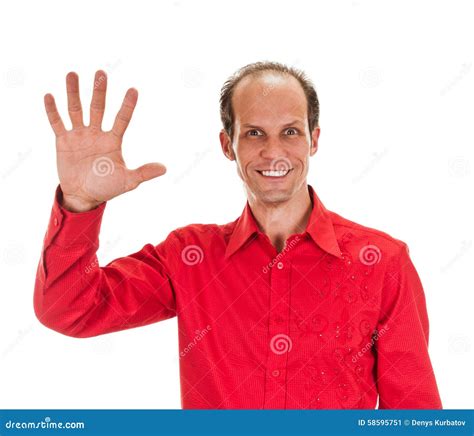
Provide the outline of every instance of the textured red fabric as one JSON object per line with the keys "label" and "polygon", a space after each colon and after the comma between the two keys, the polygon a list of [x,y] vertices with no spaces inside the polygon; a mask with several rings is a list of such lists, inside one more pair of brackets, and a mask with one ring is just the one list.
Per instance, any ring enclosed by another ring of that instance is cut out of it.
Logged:
{"label": "textured red fabric", "polygon": [[138,252],[114,260],[105,266],[99,266],[96,254],[101,221],[106,203],[89,212],[73,213],[61,207],[61,191],[58,185],[38,267],[34,295],[35,316],[46,326],[68,336],[83,338],[146,325],[178,316],[182,408],[302,409],[307,408],[374,408],[379,395],[379,408],[441,408],[441,402],[428,352],[429,325],[423,288],[405,243],[383,232],[356,224],[325,208],[312,187],[307,186],[314,206],[305,232],[290,237],[284,250],[278,253],[266,235],[259,230],[248,203],[239,219],[225,225],[195,224],[175,229],[158,245],[147,244]]}

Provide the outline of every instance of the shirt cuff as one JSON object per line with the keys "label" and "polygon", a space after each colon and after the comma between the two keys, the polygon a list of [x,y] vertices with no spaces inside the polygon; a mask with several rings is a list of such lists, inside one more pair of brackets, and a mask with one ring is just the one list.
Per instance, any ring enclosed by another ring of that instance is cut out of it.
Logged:
{"label": "shirt cuff", "polygon": [[68,247],[78,245],[88,245],[97,243],[102,219],[106,203],[105,201],[92,210],[84,212],[73,212],[66,209],[61,205],[63,194],[59,184],[56,189],[47,232],[45,238],[44,245],[46,247],[52,244],[63,247]]}

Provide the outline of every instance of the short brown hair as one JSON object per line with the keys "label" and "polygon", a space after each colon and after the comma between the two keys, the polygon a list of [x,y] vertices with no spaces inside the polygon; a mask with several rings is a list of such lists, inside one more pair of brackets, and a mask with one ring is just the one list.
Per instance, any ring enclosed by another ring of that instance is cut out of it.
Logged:
{"label": "short brown hair", "polygon": [[299,81],[306,96],[307,102],[308,122],[310,133],[319,125],[319,103],[316,91],[313,84],[303,71],[277,62],[263,61],[247,64],[228,78],[221,89],[220,100],[220,114],[224,129],[232,140],[233,138],[234,114],[232,106],[232,97],[237,84],[245,77],[251,75],[260,75],[265,72],[271,71],[279,73],[283,75],[289,74]]}

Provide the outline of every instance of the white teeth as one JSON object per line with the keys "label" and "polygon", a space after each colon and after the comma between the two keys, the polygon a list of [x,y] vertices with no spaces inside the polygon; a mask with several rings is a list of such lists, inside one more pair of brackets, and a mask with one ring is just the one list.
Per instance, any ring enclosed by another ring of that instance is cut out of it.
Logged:
{"label": "white teeth", "polygon": [[269,171],[262,171],[262,173],[264,176],[275,177],[279,177],[284,176],[290,171],[288,170],[277,171],[275,170],[271,170]]}

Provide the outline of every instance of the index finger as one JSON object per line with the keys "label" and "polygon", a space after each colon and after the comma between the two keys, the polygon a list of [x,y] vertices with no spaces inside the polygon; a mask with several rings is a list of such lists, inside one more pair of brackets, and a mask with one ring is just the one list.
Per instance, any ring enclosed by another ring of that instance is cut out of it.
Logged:
{"label": "index finger", "polygon": [[60,136],[67,132],[65,128],[62,120],[57,110],[57,107],[53,95],[48,93],[44,97],[44,102],[47,115],[50,123],[56,136]]}

